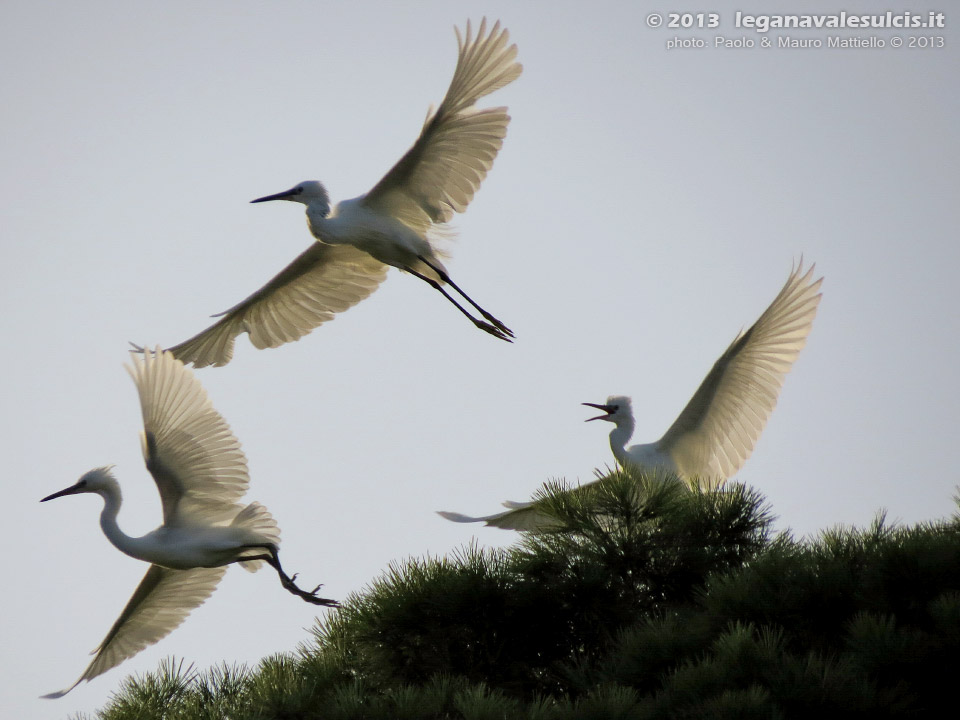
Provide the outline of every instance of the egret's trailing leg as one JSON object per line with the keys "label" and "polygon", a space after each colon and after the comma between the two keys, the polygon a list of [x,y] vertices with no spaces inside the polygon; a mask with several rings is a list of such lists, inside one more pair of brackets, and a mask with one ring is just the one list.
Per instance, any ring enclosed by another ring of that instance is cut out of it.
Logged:
{"label": "egret's trailing leg", "polygon": [[443,269],[433,264],[426,258],[418,255],[418,259],[436,272],[443,282],[447,283],[452,287],[478,311],[480,312],[483,317],[491,323],[504,334],[511,338],[515,335],[511,330],[495,317],[484,309],[479,305],[457,285]]}
{"label": "egret's trailing leg", "polygon": [[306,591],[295,585],[296,573],[292,578],[287,575],[281,566],[276,548],[272,546],[252,546],[256,547],[262,547],[271,554],[242,558],[243,561],[255,560],[263,560],[277,571],[283,587],[293,594],[310,603],[330,607],[339,607],[339,603],[335,600],[323,598],[316,596],[323,584],[318,585],[311,591]]}
{"label": "egret's trailing leg", "polygon": [[498,327],[483,321],[475,317],[447,292],[439,282],[412,269],[407,269],[407,272],[422,280],[437,290],[474,324],[478,328],[498,338],[508,342],[513,342],[511,338],[513,333],[506,329],[506,333]]}

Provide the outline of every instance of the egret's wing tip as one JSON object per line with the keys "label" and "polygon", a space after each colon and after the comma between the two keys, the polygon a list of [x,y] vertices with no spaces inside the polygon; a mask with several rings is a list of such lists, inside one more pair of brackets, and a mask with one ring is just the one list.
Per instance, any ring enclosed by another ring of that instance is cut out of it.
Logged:
{"label": "egret's wing tip", "polygon": [[479,518],[469,517],[459,513],[444,511],[436,511],[438,515],[452,522],[464,523],[475,522],[479,521]]}
{"label": "egret's wing tip", "polygon": [[128,343],[131,347],[129,351],[130,353],[134,353],[142,355],[151,355],[156,357],[168,352],[161,346],[159,344],[152,348],[147,345],[139,345],[129,340]]}

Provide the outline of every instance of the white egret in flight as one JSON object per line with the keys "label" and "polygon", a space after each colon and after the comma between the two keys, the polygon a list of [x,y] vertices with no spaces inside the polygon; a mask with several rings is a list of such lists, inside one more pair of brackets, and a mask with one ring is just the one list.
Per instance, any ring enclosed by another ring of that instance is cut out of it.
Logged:
{"label": "white egret in flight", "polygon": [[84,474],[76,484],[44,498],[41,502],[68,495],[87,493],[99,494],[104,502],[99,524],[110,542],[125,554],[152,564],[120,615],[94,653],[95,657],[74,685],[45,697],[60,698],[82,681],[96,677],[166,636],[211,595],[231,562],[253,573],[265,562],[277,570],[284,587],[305,600],[319,605],[336,606],[337,602],[316,596],[319,586],[312,592],[300,590],[281,568],[278,553],[280,531],[270,512],[256,501],[244,506],[238,502],[249,486],[246,458],[227,423],[212,405],[204,389],[189,370],[171,354],[157,349],[156,354],[148,352],[129,369],[139,392],[144,424],[142,445],[146,466],[156,483],[162,503],[163,525],[141,537],[127,536],[117,525],[122,493],[110,467],[97,468]]}
{"label": "white egret in flight", "polygon": [[[287,191],[256,199],[254,203],[281,199],[305,204],[309,228],[317,241],[259,290],[226,312],[218,322],[192,338],[169,349],[180,359],[197,367],[225,365],[231,359],[235,337],[245,331],[256,348],[275,347],[297,339],[369,296],[384,279],[389,265],[416,276],[440,292],[479,328],[501,339],[511,341],[512,331],[482,308],[452,280],[440,258],[435,239],[451,234],[447,222],[467,207],[493,163],[505,136],[509,118],[506,107],[475,109],[476,101],[515,80],[521,74],[516,45],[507,46],[508,32],[496,23],[488,35],[484,18],[475,39],[468,21],[465,40],[456,28],[459,49],[457,65],[446,96],[436,111],[429,114],[415,144],[368,193],[331,206],[326,188],[318,181],[301,182]],[[482,318],[475,316],[445,288],[453,288]]]}
{"label": "white egret in flight", "polygon": [[[605,404],[583,403],[603,411],[602,415],[587,420],[605,420],[616,425],[610,434],[610,444],[617,462],[622,466],[673,473],[689,482],[716,488],[738,471],[750,455],[775,405],[785,377],[806,342],[821,298],[820,287],[823,279],[812,280],[814,265],[804,272],[802,260],[771,304],[748,330],[739,334],[722,354],[678,417],[662,437],[655,442],[625,447],[635,429],[630,397],[610,396]],[[533,503],[504,503],[511,510],[484,517],[469,517],[457,513],[441,512],[441,516],[456,522],[485,522],[489,525],[506,529],[534,530],[546,520]]]}

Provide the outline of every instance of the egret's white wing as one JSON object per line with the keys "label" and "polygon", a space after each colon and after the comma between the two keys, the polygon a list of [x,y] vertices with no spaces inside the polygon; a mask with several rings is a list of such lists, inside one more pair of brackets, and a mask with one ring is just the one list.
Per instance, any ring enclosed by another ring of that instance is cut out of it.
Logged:
{"label": "egret's white wing", "polygon": [[717,361],[681,414],[657,444],[659,449],[671,456],[682,474],[689,478],[697,477],[724,480],[738,471],[749,456],[775,405],[785,377],[806,341],[821,298],[819,291],[823,278],[811,281],[814,265],[804,274],[802,259],[778,295],[751,328],[738,336]]}
{"label": "egret's white wing", "polygon": [[138,389],[144,422],[143,449],[146,464],[156,483],[162,500],[164,524],[170,526],[198,524],[205,525],[230,523],[241,509],[237,502],[246,492],[249,482],[246,459],[239,442],[222,416],[213,406],[201,384],[185,366],[169,352],[149,350],[127,367]]}
{"label": "egret's white wing", "polygon": [[521,74],[522,66],[515,61],[517,50],[515,45],[507,46],[509,35],[497,22],[487,36],[485,18],[474,40],[468,21],[465,41],[456,29],[459,49],[457,65],[445,98],[435,113],[429,114],[419,137],[413,146],[364,198],[364,203],[371,208],[397,217],[424,233],[432,223],[449,221],[454,213],[465,210],[492,165],[505,137],[509,117],[504,106],[479,110],[472,107],[478,99],[513,81]]}
{"label": "egret's white wing", "polygon": [[528,531],[541,531],[552,525],[556,525],[556,520],[538,509],[535,502],[522,503],[512,502],[503,503],[512,509],[503,512],[483,517],[473,517],[449,511],[436,511],[439,515],[450,521],[461,523],[483,522],[488,526],[509,530]]}
{"label": "egret's white wing", "polygon": [[169,349],[179,359],[198,368],[210,365],[219,366],[227,364],[232,357],[235,337],[245,331],[256,348],[276,347],[299,338],[369,296],[385,278],[388,267],[365,253],[348,245],[330,245],[315,242],[265,285],[240,303],[221,314],[220,320],[199,334]]}
{"label": "egret's white wing", "polygon": [[190,612],[204,602],[213,592],[225,572],[225,567],[174,570],[152,565],[103,641],[94,651],[95,657],[78,680],[67,689],[43,696],[50,699],[62,697],[82,681],[88,681],[109,670],[164,637],[181,624]]}

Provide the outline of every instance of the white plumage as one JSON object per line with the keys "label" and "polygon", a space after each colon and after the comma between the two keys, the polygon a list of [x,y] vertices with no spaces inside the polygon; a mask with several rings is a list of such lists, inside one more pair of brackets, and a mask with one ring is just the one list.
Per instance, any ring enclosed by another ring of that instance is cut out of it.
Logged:
{"label": "white plumage", "polygon": [[141,440],[145,462],[159,490],[164,520],[159,528],[141,537],[129,537],[118,527],[117,518],[122,501],[120,487],[108,466],[86,472],[77,483],[42,500],[93,492],[104,499],[99,525],[111,543],[126,554],[152,565],[100,645],[94,651],[95,657],[77,681],[64,690],[43,697],[60,698],[83,680],[89,681],[166,636],[211,595],[230,563],[237,562],[253,573],[265,562],[276,568],[285,588],[313,603],[331,605],[335,603],[297,589],[279,565],[280,529],[266,508],[255,502],[245,505],[238,502],[248,489],[249,481],[246,458],[226,421],[213,407],[201,384],[172,354],[158,350],[155,354],[148,352],[129,369],[139,392],[144,424]]}
{"label": "white plumage", "polygon": [[[284,192],[260,198],[252,202],[284,199],[305,204],[309,227],[317,241],[262,288],[226,312],[218,322],[192,338],[169,349],[180,359],[197,367],[225,365],[231,359],[236,336],[246,331],[256,348],[274,347],[296,340],[370,295],[384,279],[389,265],[415,275],[436,288],[480,329],[509,342],[514,333],[473,301],[450,279],[434,243],[454,214],[465,211],[501,148],[510,117],[504,107],[477,109],[473,107],[479,99],[516,79],[522,72],[515,45],[507,45],[509,34],[496,23],[488,34],[484,18],[475,39],[468,21],[465,40],[456,30],[459,49],[457,66],[444,100],[436,111],[429,114],[417,142],[367,194],[331,206],[326,188],[317,181],[306,181]],[[444,288],[449,285],[483,317],[478,319]]]}
{"label": "white plumage", "polygon": [[[589,419],[611,421],[615,426],[610,435],[610,444],[618,464],[673,473],[689,482],[716,488],[739,470],[750,455],[775,405],[785,377],[805,344],[820,302],[822,279],[812,280],[814,265],[804,272],[802,260],[771,304],[748,330],[739,334],[718,359],[689,402],[664,435],[657,442],[625,446],[633,434],[634,420],[630,398],[623,396],[610,396],[605,404],[583,403],[601,410],[605,414]],[[535,530],[545,520],[533,503],[505,503],[511,510],[484,517],[470,517],[456,513],[440,512],[443,517],[456,522],[485,522],[489,525],[506,529]]]}

